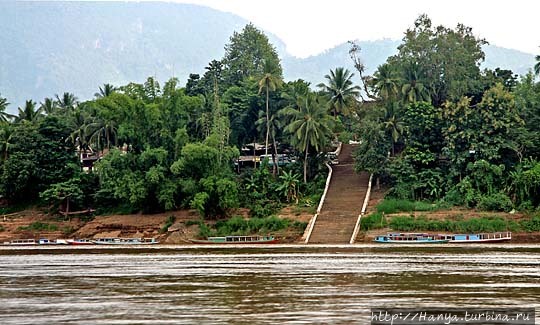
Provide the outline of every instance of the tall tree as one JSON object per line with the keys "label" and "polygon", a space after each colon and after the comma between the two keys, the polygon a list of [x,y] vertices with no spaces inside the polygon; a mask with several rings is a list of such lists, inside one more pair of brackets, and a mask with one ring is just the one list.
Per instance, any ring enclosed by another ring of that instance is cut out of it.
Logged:
{"label": "tall tree", "polygon": [[283,109],[282,114],[291,117],[291,122],[287,125],[285,129],[291,136],[291,144],[296,147],[299,151],[304,153],[304,183],[307,183],[307,170],[309,154],[309,149],[312,147],[318,152],[323,149],[328,142],[332,134],[332,126],[333,122],[332,118],[328,115],[327,110],[321,97],[316,94],[311,93],[299,101],[297,109],[290,107]]}
{"label": "tall tree", "polygon": [[20,122],[21,121],[25,121],[34,122],[38,120],[38,119],[42,117],[41,111],[41,107],[36,110],[36,104],[37,103],[32,100],[27,100],[23,108],[18,108],[19,113],[17,117],[16,116],[16,121]]}
{"label": "tall tree", "polygon": [[390,65],[386,63],[378,67],[378,68],[370,82],[371,87],[374,89],[379,98],[383,100],[389,100],[396,99],[400,92],[399,88],[400,80],[396,72],[395,68]]}
{"label": "tall tree", "polygon": [[337,118],[338,112],[346,116],[349,115],[351,107],[353,106],[357,96],[359,95],[360,87],[353,85],[352,78],[355,75],[348,70],[342,67],[338,67],[333,71],[331,70],[329,75],[324,75],[327,80],[327,84],[322,83],[317,86],[330,97],[329,105],[334,114],[334,118]]}
{"label": "tall tree", "polygon": [[536,55],[536,57],[535,58],[537,62],[536,63],[534,66],[534,71],[536,75],[540,75],[540,55]]}
{"label": "tall tree", "polygon": [[116,91],[116,89],[113,85],[106,83],[105,83],[102,88],[100,85],[99,90],[99,92],[97,92],[93,95],[97,98],[101,98],[106,97],[110,95]]}
{"label": "tall tree", "polygon": [[56,104],[57,102],[58,107],[65,111],[70,111],[74,109],[78,104],[78,98],[72,93],[64,92],[62,96],[61,97],[57,94],[55,95],[56,99]]}
{"label": "tall tree", "polygon": [[[456,101],[465,95],[469,96],[483,91],[481,84],[480,65],[485,56],[482,47],[487,41],[475,37],[470,27],[459,24],[453,29],[442,26],[433,26],[429,16],[421,15],[416,20],[413,28],[407,30],[403,42],[398,48],[399,52],[388,59],[388,63],[392,65],[399,70],[410,69],[414,64],[422,69],[422,73],[417,75],[414,80],[421,83],[425,88],[430,90],[431,101],[434,106],[439,107],[448,100]],[[411,89],[415,87],[407,87]]]}
{"label": "tall tree", "polygon": [[10,114],[5,111],[9,103],[8,103],[6,98],[0,96],[0,121],[2,122],[6,122],[12,119],[15,116]]}
{"label": "tall tree", "polygon": [[268,153],[268,145],[270,130],[270,124],[269,101],[269,92],[274,91],[281,86],[282,82],[278,63],[269,58],[264,61],[264,73],[262,77],[259,81],[259,95],[265,88],[266,96],[266,120],[265,155],[269,154]]}
{"label": "tall tree", "polygon": [[266,35],[250,23],[239,33],[235,31],[229,42],[225,47],[225,55],[223,59],[224,69],[224,75],[225,81],[228,86],[237,85],[244,79],[248,77],[260,76],[264,74],[264,62],[270,60],[277,63],[277,69],[275,74],[280,75],[283,73],[279,62],[279,58],[275,49],[270,43]]}
{"label": "tall tree", "polygon": [[58,106],[57,102],[53,99],[51,98],[45,98],[43,102],[40,103],[40,107],[41,111],[48,115],[50,115],[52,114],[57,110]]}

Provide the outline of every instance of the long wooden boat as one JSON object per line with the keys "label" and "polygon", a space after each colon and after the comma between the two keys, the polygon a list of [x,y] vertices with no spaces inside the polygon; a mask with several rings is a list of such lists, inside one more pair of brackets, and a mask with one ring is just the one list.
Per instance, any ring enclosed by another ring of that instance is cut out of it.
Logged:
{"label": "long wooden boat", "polygon": [[68,244],[67,240],[63,239],[61,239],[51,240],[46,238],[40,238],[37,243],[40,245],[66,245]]}
{"label": "long wooden boat", "polygon": [[101,245],[146,245],[157,244],[160,242],[153,238],[99,238],[97,239],[92,240],[93,245],[94,244]]}
{"label": "long wooden boat", "polygon": [[407,244],[411,244],[424,243],[428,244],[441,243],[448,243],[449,239],[444,238],[444,236],[440,235],[435,235],[423,233],[389,233],[385,235],[375,236],[377,237],[373,240],[378,243],[386,243]]}
{"label": "long wooden boat", "polygon": [[37,242],[33,239],[15,239],[8,242],[4,242],[4,245],[11,245],[22,246],[33,245],[37,245]]}
{"label": "long wooden boat", "polygon": [[85,239],[68,239],[67,242],[70,245],[93,245],[95,244],[91,241],[93,240]]}
{"label": "long wooden boat", "polygon": [[272,236],[223,236],[221,237],[209,237],[205,240],[191,240],[192,243],[197,244],[273,244],[280,241]]}
{"label": "long wooden boat", "polygon": [[494,233],[489,233],[467,234],[460,234],[442,235],[446,239],[448,239],[449,243],[486,243],[501,242],[510,241],[512,237],[512,232],[496,232]]}

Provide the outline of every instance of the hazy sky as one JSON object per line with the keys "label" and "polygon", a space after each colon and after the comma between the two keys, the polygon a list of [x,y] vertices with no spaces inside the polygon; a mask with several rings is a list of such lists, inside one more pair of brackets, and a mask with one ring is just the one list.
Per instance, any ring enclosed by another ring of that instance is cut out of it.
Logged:
{"label": "hazy sky", "polygon": [[442,25],[453,27],[459,22],[472,27],[475,34],[486,39],[492,44],[536,54],[540,54],[540,0],[515,0],[509,1],[493,0],[489,1],[472,0],[340,0],[208,0],[172,0],[170,1],[198,4],[233,13],[253,22],[257,26],[273,33],[285,42],[289,53],[302,57],[313,55],[351,39],[372,40],[384,38],[401,39],[404,31],[411,26],[419,14],[427,13],[435,25]]}

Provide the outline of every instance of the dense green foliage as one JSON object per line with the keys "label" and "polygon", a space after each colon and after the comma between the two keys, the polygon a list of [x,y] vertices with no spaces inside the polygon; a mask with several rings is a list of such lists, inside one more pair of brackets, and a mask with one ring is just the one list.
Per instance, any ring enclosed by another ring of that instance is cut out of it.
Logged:
{"label": "dense green foliage", "polygon": [[[131,83],[121,86],[106,84],[99,87],[94,99],[82,102],[73,94],[68,92],[45,99],[39,105],[29,99],[16,116],[5,113],[8,100],[0,96],[0,144],[0,195],[11,205],[40,200],[53,212],[95,209],[100,213],[157,212],[185,208],[195,209],[206,219],[226,218],[237,208],[248,208],[252,217],[266,217],[273,214],[286,203],[304,204],[314,196],[320,196],[321,179],[325,177],[323,154],[333,138],[327,98],[310,90],[309,84],[301,80],[283,83],[280,59],[265,35],[249,23],[241,32],[234,33],[226,46],[223,59],[209,62],[204,75],[191,74],[185,87],[181,87],[177,78],[171,78],[162,85],[152,76],[143,83]],[[272,157],[273,174],[268,160],[255,167],[235,168],[235,161],[240,157],[240,150],[254,143],[265,143],[265,153]],[[277,168],[276,158],[279,153],[287,152],[288,160],[299,161]],[[303,167],[304,183],[299,182]]]}
{"label": "dense green foliage", "polygon": [[486,42],[475,37],[470,28],[460,24],[454,29],[441,26],[433,26],[428,16],[422,15],[416,21],[414,26],[406,32],[397,54],[391,57],[369,78],[364,78],[370,97],[376,100],[363,108],[364,117],[356,127],[357,136],[362,140],[357,153],[357,169],[372,172],[391,187],[390,195],[399,199],[436,201],[493,211],[530,210],[539,208],[539,181],[540,156],[538,151],[540,135],[540,84],[531,73],[519,79],[509,70],[481,70],[480,66],[485,57],[482,47]]}
{"label": "dense green foliage", "polygon": [[[484,40],[476,38],[469,27],[459,25],[455,28],[433,27],[428,17],[420,16],[405,36],[397,52],[371,76],[366,76],[365,66],[357,59],[358,48],[351,52],[363,89],[354,84],[354,73],[343,67],[332,68],[315,92],[303,79],[284,83],[282,63],[268,37],[251,24],[231,36],[222,59],[208,62],[203,75],[191,73],[184,88],[176,77],[162,84],[154,77],[120,86],[107,84],[97,87],[94,100],[81,101],[69,91],[37,102],[28,99],[15,116],[6,113],[7,99],[0,96],[0,194],[11,206],[40,200],[54,210],[96,209],[100,212],[150,212],[189,208],[196,209],[205,219],[226,219],[237,208],[248,208],[253,224],[244,225],[239,218],[222,227],[229,233],[272,231],[280,221],[261,221],[257,219],[271,216],[287,202],[307,207],[316,205],[326,177],[326,154],[335,138],[361,140],[356,158],[357,170],[367,170],[389,184],[392,196],[398,199],[380,207],[380,213],[366,219],[366,226],[385,223],[383,212],[435,209],[431,203],[408,204],[410,200],[433,201],[499,211],[539,209],[540,201],[540,159],[539,155],[540,85],[531,73],[520,80],[509,70],[481,70]],[[256,144],[264,143],[265,160],[254,168],[239,165],[238,156],[254,154]],[[285,166],[278,166],[279,153],[286,153],[289,160]],[[534,229],[535,220],[523,228]],[[82,170],[84,165],[93,167],[92,171]]]}

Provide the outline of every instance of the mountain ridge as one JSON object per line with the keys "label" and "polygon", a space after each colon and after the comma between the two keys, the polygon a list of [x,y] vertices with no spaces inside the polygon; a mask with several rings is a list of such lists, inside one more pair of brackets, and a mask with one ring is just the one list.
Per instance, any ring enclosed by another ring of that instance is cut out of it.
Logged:
{"label": "mountain ridge", "polygon": [[[82,100],[90,99],[103,83],[121,85],[131,82],[142,82],[149,76],[155,76],[161,83],[174,75],[184,83],[190,73],[204,73],[204,69],[211,60],[223,58],[224,48],[234,31],[240,31],[249,21],[236,15],[197,5],[159,2],[18,2],[0,2],[0,42],[8,50],[0,51],[0,94],[11,103],[8,111],[13,112],[28,99],[39,101],[67,91],[72,92]],[[285,80],[303,79],[315,85],[324,80],[324,75],[335,67],[342,66],[355,71],[348,54],[349,47],[347,43],[338,45],[319,54],[300,59],[287,53],[285,43],[275,35],[265,32],[281,57]],[[490,45],[485,48],[486,60],[482,67],[510,69],[519,74],[525,74],[534,65],[534,55]],[[396,53],[400,40],[383,39],[376,41],[358,41],[362,48],[361,55],[370,74],[391,55]]]}

